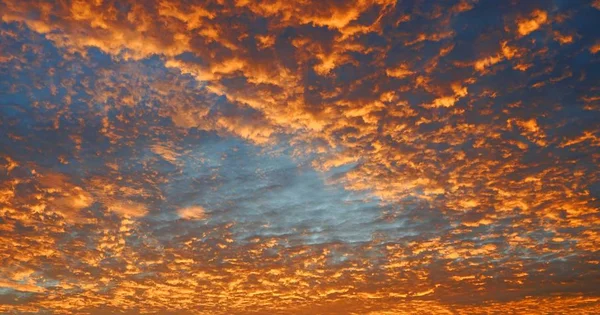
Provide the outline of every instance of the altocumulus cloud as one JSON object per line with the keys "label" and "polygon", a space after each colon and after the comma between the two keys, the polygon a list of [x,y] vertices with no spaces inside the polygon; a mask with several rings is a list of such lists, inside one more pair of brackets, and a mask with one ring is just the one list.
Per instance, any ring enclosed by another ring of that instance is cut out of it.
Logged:
{"label": "altocumulus cloud", "polygon": [[462,0],[442,1],[176,1],[24,1],[0,0],[0,312],[13,314],[130,313],[229,314],[272,313],[375,314],[422,313],[557,313],[567,309],[592,314],[599,306],[600,178],[600,41],[600,1],[519,1],[515,2]]}

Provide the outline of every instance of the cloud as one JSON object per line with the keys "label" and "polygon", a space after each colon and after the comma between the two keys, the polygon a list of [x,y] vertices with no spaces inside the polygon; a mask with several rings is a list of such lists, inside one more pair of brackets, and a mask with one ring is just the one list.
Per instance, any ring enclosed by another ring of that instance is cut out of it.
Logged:
{"label": "cloud", "polygon": [[148,211],[145,205],[139,203],[128,201],[115,201],[109,203],[107,207],[109,211],[111,211],[119,215],[129,218],[134,218],[141,217],[147,214]]}
{"label": "cloud", "polygon": [[600,43],[597,43],[593,45],[589,48],[589,51],[593,54],[595,54],[599,52],[600,50]]}
{"label": "cloud", "polygon": [[199,206],[188,206],[190,207],[186,207],[178,209],[177,212],[180,217],[184,219],[191,220],[199,220],[204,219],[206,215],[205,210],[203,207]]}
{"label": "cloud", "polygon": [[396,68],[388,69],[386,69],[386,74],[391,77],[399,78],[403,78],[410,75],[414,73],[408,69],[406,65],[401,65]]}
{"label": "cloud", "polygon": [[[587,3],[564,6],[542,1],[515,4],[486,1],[421,2],[408,5],[387,1],[265,1],[168,1],[148,2],[106,1],[5,1],[0,4],[0,83],[3,93],[0,110],[0,262],[0,313],[117,313],[175,313],[320,312],[324,313],[481,312],[553,312],[567,308],[585,312],[597,305],[597,277],[599,146],[596,30],[592,28],[596,11]],[[183,220],[164,220],[172,209]]]}
{"label": "cloud", "polygon": [[535,31],[541,27],[541,26],[547,22],[548,18],[547,12],[540,10],[534,10],[528,18],[522,18],[517,21],[518,33],[522,36],[527,35]]}

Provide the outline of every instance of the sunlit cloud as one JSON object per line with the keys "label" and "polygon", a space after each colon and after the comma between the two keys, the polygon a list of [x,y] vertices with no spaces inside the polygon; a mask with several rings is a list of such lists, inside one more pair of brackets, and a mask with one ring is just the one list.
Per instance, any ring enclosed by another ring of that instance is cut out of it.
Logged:
{"label": "sunlit cloud", "polygon": [[178,209],[177,212],[180,217],[184,219],[193,220],[199,220],[205,218],[206,214],[205,213],[205,209],[200,206],[189,206],[191,207],[186,207]]}
{"label": "sunlit cloud", "polygon": [[0,313],[17,314],[42,313],[276,314],[527,313],[593,313],[598,307],[600,200],[600,119],[598,2],[541,1],[517,2],[475,1],[261,1],[5,1],[0,2],[0,285]]}

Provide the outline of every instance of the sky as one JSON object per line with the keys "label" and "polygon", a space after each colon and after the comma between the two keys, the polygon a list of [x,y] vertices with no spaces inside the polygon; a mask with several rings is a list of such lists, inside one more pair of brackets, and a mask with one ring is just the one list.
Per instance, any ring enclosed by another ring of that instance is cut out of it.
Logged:
{"label": "sky", "polygon": [[600,305],[600,1],[558,0],[404,0],[296,0],[152,0],[0,0],[0,314],[539,314],[556,313],[593,314]]}

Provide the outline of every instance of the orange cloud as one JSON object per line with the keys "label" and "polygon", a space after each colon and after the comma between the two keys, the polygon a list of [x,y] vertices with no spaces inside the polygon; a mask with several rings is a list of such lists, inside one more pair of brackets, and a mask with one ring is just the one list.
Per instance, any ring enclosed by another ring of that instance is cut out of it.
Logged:
{"label": "orange cloud", "polygon": [[[549,30],[548,36],[524,37],[550,24],[550,6],[527,14],[519,4],[498,8],[498,15],[512,22],[505,31],[493,18],[485,28],[471,17],[487,6],[476,1],[397,6],[395,1],[326,2],[241,1],[232,5],[221,1],[134,3],[103,1],[41,2],[5,1],[2,5],[2,63],[8,92],[28,101],[18,106],[6,105],[0,118],[7,154],[0,159],[0,257],[0,286],[28,297],[0,307],[4,313],[167,312],[205,312],[344,313],[559,312],[564,309],[593,312],[599,303],[591,288],[596,277],[598,238],[597,228],[598,132],[591,122],[598,102],[588,71],[573,65],[575,41],[589,43],[586,32],[561,33]],[[209,214],[199,204],[175,210],[181,220],[165,220],[163,210],[194,202],[202,197],[224,210],[203,225]],[[252,149],[237,154],[238,161],[227,160],[241,145]],[[595,44],[587,48],[594,55],[600,50]]]}
{"label": "orange cloud", "polygon": [[600,52],[600,43],[597,43],[593,45],[589,48],[589,50],[592,54],[596,54],[596,53]]}
{"label": "orange cloud", "polygon": [[529,18],[522,18],[517,20],[517,24],[518,32],[521,36],[525,36],[529,34],[538,29],[548,21],[548,16],[546,12],[542,10],[535,10],[530,14]]}
{"label": "orange cloud", "polygon": [[136,202],[128,201],[114,201],[109,203],[107,207],[109,211],[111,211],[119,215],[123,216],[127,218],[136,218],[141,217],[146,215],[148,211],[145,205]]}
{"label": "orange cloud", "polygon": [[186,207],[178,209],[177,212],[180,217],[184,219],[191,220],[200,220],[205,218],[206,214],[204,208],[200,206],[189,206],[191,207]]}

